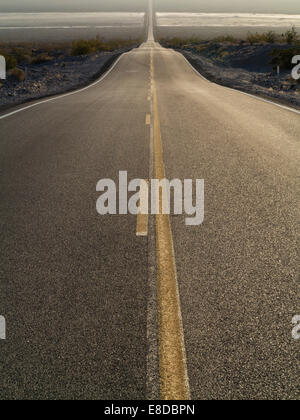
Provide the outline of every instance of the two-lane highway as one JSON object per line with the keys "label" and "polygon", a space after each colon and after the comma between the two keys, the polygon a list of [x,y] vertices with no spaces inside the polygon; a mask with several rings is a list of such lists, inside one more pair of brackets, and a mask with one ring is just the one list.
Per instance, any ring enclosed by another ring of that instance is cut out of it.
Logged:
{"label": "two-lane highway", "polygon": [[[0,204],[0,314],[6,317],[8,338],[0,343],[0,398],[17,399],[131,399],[189,397],[196,399],[284,399],[299,398],[299,343],[291,338],[292,317],[299,312],[299,157],[300,115],[208,82],[197,74],[179,53],[164,49],[154,42],[150,25],[148,42],[122,57],[102,81],[83,91],[49,101],[8,116],[0,115],[0,171],[1,175]],[[99,216],[96,211],[96,185],[99,179],[110,178],[117,181],[120,170],[128,170],[128,178],[148,179],[165,173],[168,179],[205,179],[205,221],[201,226],[186,227],[183,216],[169,217],[149,216],[148,236],[136,236],[137,218],[131,215]]]}

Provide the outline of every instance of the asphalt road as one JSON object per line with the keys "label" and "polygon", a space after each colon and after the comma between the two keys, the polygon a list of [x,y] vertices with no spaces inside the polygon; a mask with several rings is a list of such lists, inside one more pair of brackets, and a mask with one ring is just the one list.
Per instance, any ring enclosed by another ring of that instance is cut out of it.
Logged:
{"label": "asphalt road", "polygon": [[146,116],[153,115],[153,95],[150,91],[151,59],[152,53],[159,119],[166,177],[170,179],[205,179],[205,222],[200,226],[186,227],[183,216],[170,216],[174,246],[190,394],[195,399],[299,399],[299,342],[292,339],[292,317],[299,313],[299,157],[300,116],[292,112],[210,83],[200,78],[179,53],[164,49],[150,39],[148,43],[124,55],[103,81],[79,93],[57,99],[0,119],[0,168],[1,178],[0,201],[0,314],[6,317],[8,338],[0,342],[0,399],[142,399],[159,397],[160,378],[157,342],[161,326],[156,323],[157,305],[155,287],[156,245],[155,216],[149,216],[149,233],[147,237],[136,236],[136,215],[99,216],[96,211],[96,182],[103,178],[118,179],[119,170],[127,170],[129,179],[148,179],[153,170],[152,131]]}

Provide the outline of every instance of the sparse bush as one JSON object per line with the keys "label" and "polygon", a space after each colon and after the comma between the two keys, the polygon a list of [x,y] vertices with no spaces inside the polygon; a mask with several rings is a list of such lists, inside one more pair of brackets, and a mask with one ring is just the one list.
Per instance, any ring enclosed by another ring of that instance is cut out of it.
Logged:
{"label": "sparse bush", "polygon": [[18,63],[26,61],[30,63],[31,63],[32,59],[31,57],[32,55],[32,51],[31,49],[26,47],[21,47],[23,48],[13,48],[12,52],[13,56],[17,59]]}
{"label": "sparse bush", "polygon": [[283,50],[279,49],[273,49],[271,53],[271,57],[272,57],[270,64],[272,64],[274,68],[275,69],[278,65],[283,70],[291,70],[294,66],[292,63],[292,58],[296,55],[300,55],[300,47],[296,48],[291,48]]}
{"label": "sparse bush", "polygon": [[13,54],[15,58],[16,58],[18,62],[23,61],[25,57],[25,54],[24,49],[20,48],[14,48],[13,50]]}
{"label": "sparse bush", "polygon": [[104,41],[99,41],[100,43],[100,50],[109,52],[110,51],[119,50],[117,49],[127,48],[135,45],[140,43],[136,40],[122,40],[114,39],[116,40]]}
{"label": "sparse bush", "polygon": [[6,69],[9,70],[13,69],[17,66],[18,62],[16,58],[13,56],[12,55],[0,52],[0,56],[1,55],[5,58],[6,62]]}
{"label": "sparse bush", "polygon": [[10,75],[14,77],[20,82],[24,81],[26,76],[24,71],[23,70],[18,68],[16,68],[12,69],[9,73]]}
{"label": "sparse bush", "polygon": [[53,60],[53,58],[48,55],[49,54],[43,53],[32,58],[31,63],[34,64],[42,64]]}
{"label": "sparse bush", "polygon": [[11,51],[12,54],[18,61],[19,62],[26,60],[27,57],[32,55],[32,49],[29,48],[29,47],[23,46],[25,47],[14,47]]}
{"label": "sparse bush", "polygon": [[261,38],[258,33],[254,34],[249,32],[246,39],[248,43],[249,42],[252,45],[261,41]]}
{"label": "sparse bush", "polygon": [[184,46],[189,44],[187,40],[181,39],[176,37],[172,39],[171,39],[169,43],[170,45],[175,47],[176,48],[180,48],[184,47]]}
{"label": "sparse bush", "polygon": [[75,56],[82,55],[86,55],[94,53],[99,51],[108,52],[114,51],[119,49],[131,47],[141,43],[137,40],[121,40],[117,39],[109,40],[101,40],[99,36],[97,39],[86,40],[82,40],[74,41],[72,45],[71,54]]}
{"label": "sparse bush", "polygon": [[237,43],[239,42],[238,39],[232,36],[228,35],[224,36],[219,36],[213,39],[212,41],[218,43]]}
{"label": "sparse bush", "polygon": [[71,55],[76,56],[87,55],[97,51],[98,50],[100,50],[100,41],[96,39],[94,40],[82,40],[74,41],[72,45]]}
{"label": "sparse bush", "polygon": [[200,45],[202,41],[198,38],[183,38],[175,37],[173,38],[163,38],[159,41],[164,47],[169,48],[180,49],[184,48],[191,47],[195,48]]}
{"label": "sparse bush", "polygon": [[278,38],[275,32],[274,31],[270,31],[264,34],[265,42],[270,43],[274,43],[276,42]]}
{"label": "sparse bush", "polygon": [[278,37],[275,32],[271,31],[269,31],[265,33],[256,33],[254,34],[249,32],[247,36],[247,43],[248,41],[251,45],[255,44],[268,43],[272,44],[278,41]]}
{"label": "sparse bush", "polygon": [[291,44],[296,44],[298,40],[298,35],[295,27],[293,27],[289,30],[284,34],[283,33],[283,37],[286,43]]}

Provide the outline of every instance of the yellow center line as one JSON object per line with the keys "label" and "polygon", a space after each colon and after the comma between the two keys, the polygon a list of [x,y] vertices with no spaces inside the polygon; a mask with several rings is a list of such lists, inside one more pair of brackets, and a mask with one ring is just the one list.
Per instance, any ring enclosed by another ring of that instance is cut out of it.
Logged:
{"label": "yellow center line", "polygon": [[[186,359],[183,328],[177,277],[173,240],[169,215],[157,214],[156,219],[157,255],[158,285],[159,337],[159,355],[161,398],[163,400],[190,400],[190,395]],[[154,69],[153,58],[153,51],[151,51],[151,64],[153,99],[154,148],[154,156],[155,178],[160,180],[165,178],[165,169],[163,159],[163,149],[160,125]],[[159,208],[162,209],[162,192],[160,191],[159,201],[160,205]]]}
{"label": "yellow center line", "polygon": [[138,236],[147,236],[148,234],[148,184],[148,180],[144,180],[141,184],[139,198],[140,196],[139,203],[139,209],[137,217],[137,221],[136,234]]}
{"label": "yellow center line", "polygon": [[150,114],[146,114],[146,125],[150,125],[151,123],[151,115]]}

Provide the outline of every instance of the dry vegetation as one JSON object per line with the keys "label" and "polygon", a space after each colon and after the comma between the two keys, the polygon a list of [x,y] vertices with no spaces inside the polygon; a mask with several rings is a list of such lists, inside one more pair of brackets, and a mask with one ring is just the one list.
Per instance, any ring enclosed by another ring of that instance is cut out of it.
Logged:
{"label": "dry vegetation", "polygon": [[[231,45],[242,46],[247,44],[253,46],[270,45],[274,44],[274,48],[269,55],[271,63],[275,69],[278,65],[282,70],[290,70],[293,66],[291,62],[292,58],[296,55],[300,55],[300,39],[296,29],[293,27],[281,35],[271,31],[263,33],[248,33],[246,39],[240,39],[230,36],[221,36],[208,41],[204,41],[198,38],[164,38],[160,40],[161,44],[167,48],[184,49],[191,49],[200,54],[207,51],[213,51],[215,56],[219,56],[221,58],[226,58],[230,53],[227,51],[226,46]],[[222,45],[217,48],[218,44]]]}
{"label": "dry vegetation", "polygon": [[18,43],[18,45],[6,43],[0,44],[0,55],[5,57],[8,72],[20,81],[23,81],[25,77],[25,72],[20,69],[19,66],[24,68],[27,65],[38,65],[52,61],[54,53],[61,52],[61,55],[78,56],[86,55],[103,52],[111,52],[123,48],[134,46],[141,42],[138,40],[118,40],[104,41],[99,37],[95,39],[85,40],[80,40],[72,42],[54,43]]}
{"label": "dry vegetation", "polygon": [[[270,31],[263,33],[248,33],[246,39],[239,39],[232,36],[220,36],[213,39],[209,42],[216,43],[224,43],[239,44],[243,43],[256,44],[260,44],[264,43],[269,44],[280,43],[293,45],[298,44],[300,45],[299,36],[294,26],[291,29],[280,35],[272,31]],[[183,38],[176,37],[172,38],[161,38],[160,41],[164,46],[174,48],[181,48],[187,45],[198,45],[204,41],[197,37],[193,38]]]}
{"label": "dry vegetation", "polygon": [[130,47],[139,43],[139,41],[135,40],[118,40],[104,41],[98,38],[95,39],[74,41],[72,45],[71,54],[75,56],[78,55],[87,55],[92,53],[101,51],[106,52],[111,52],[123,48]]}

